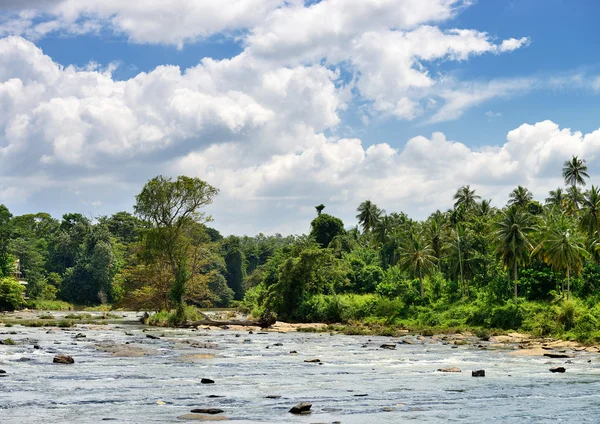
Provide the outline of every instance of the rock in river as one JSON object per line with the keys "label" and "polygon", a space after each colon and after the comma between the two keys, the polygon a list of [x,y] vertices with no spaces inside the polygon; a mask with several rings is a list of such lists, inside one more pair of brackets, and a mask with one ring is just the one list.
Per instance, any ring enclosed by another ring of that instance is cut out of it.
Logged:
{"label": "rock in river", "polygon": [[475,370],[473,371],[472,372],[472,377],[485,377],[485,370]]}
{"label": "rock in river", "polygon": [[74,363],[74,359],[70,356],[64,355],[56,355],[53,360],[54,363],[63,364],[72,364]]}
{"label": "rock in river", "polygon": [[201,384],[214,384],[215,382],[214,380],[207,378],[202,378],[201,380]]}
{"label": "rock in river", "polygon": [[457,367],[451,367],[447,368],[441,368],[436,371],[441,372],[445,372],[449,373],[456,372],[461,372],[461,369]]}
{"label": "rock in river", "polygon": [[556,367],[554,368],[550,368],[550,371],[554,373],[563,373],[567,370],[563,367]]}
{"label": "rock in river", "polygon": [[391,343],[385,343],[380,346],[380,348],[385,349],[395,350],[396,349],[396,345]]}
{"label": "rock in river", "polygon": [[302,402],[291,408],[289,411],[290,412],[294,414],[305,414],[310,413],[310,410],[312,406],[312,404],[307,402]]}
{"label": "rock in river", "polygon": [[303,361],[306,363],[319,363],[321,362],[320,359],[316,358],[312,359],[309,359]]}
{"label": "rock in river", "polygon": [[211,414],[209,415],[219,414],[224,412],[224,410],[217,408],[195,408],[197,409],[193,409],[189,412],[193,413],[204,414]]}
{"label": "rock in river", "polygon": [[558,359],[563,358],[570,358],[572,357],[566,354],[561,354],[545,353],[544,356],[546,357]]}
{"label": "rock in river", "polygon": [[202,414],[190,413],[189,414],[185,414],[176,418],[183,420],[209,421],[211,422],[216,421],[223,421],[228,420],[228,418],[223,416],[218,416]]}

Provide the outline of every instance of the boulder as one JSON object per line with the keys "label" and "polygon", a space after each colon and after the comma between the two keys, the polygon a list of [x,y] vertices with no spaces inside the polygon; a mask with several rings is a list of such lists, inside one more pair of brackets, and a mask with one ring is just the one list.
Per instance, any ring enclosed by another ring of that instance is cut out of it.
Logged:
{"label": "boulder", "polygon": [[461,369],[457,367],[449,367],[447,368],[441,368],[436,371],[441,372],[452,373],[455,372],[461,372]]}
{"label": "boulder", "polygon": [[310,410],[312,406],[312,404],[307,402],[301,402],[303,403],[299,403],[295,406],[290,409],[289,412],[295,414],[305,414],[310,413]]}
{"label": "boulder", "polygon": [[84,338],[88,337],[86,335],[82,333],[79,333],[75,335],[76,340],[77,339]]}
{"label": "boulder", "polygon": [[485,377],[485,370],[475,370],[473,371],[472,372],[472,377]]}
{"label": "boulder", "polygon": [[558,359],[565,358],[570,358],[572,357],[566,354],[562,354],[558,353],[559,354],[549,353],[545,353],[544,356],[546,357]]}
{"label": "boulder", "polygon": [[394,350],[396,349],[396,345],[391,343],[385,343],[381,345],[380,348],[385,349]]}
{"label": "boulder", "polygon": [[214,384],[215,382],[214,380],[207,378],[202,378],[201,380],[201,384]]}
{"label": "boulder", "polygon": [[150,339],[157,340],[161,338],[159,337],[154,335],[148,334],[145,336]]}
{"label": "boulder", "polygon": [[563,373],[567,370],[563,367],[553,367],[555,368],[550,368],[550,371],[553,373]]}
{"label": "boulder", "polygon": [[53,363],[62,364],[72,364],[74,363],[74,359],[70,356],[66,355],[56,355],[53,360]]}
{"label": "boulder", "polygon": [[189,412],[193,413],[204,414],[208,414],[212,415],[219,414],[224,412],[224,410],[217,408],[195,408],[197,409],[193,409]]}

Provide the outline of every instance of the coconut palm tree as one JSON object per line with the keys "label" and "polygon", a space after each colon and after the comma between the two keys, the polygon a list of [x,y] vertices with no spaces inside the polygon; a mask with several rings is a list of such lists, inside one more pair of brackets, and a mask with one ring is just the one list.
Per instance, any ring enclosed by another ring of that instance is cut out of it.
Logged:
{"label": "coconut palm tree", "polygon": [[518,277],[518,269],[519,263],[523,264],[527,259],[532,248],[531,234],[534,229],[531,215],[516,206],[512,206],[501,212],[501,217],[495,226],[494,237],[496,240],[496,252],[506,269],[512,269],[512,276],[514,284],[514,296],[516,302],[518,293],[517,283]]}
{"label": "coconut palm tree", "polygon": [[423,279],[429,270],[435,266],[436,259],[432,247],[424,239],[421,234],[412,232],[399,247],[399,262],[400,266],[418,277],[420,284],[421,299],[425,297]]}
{"label": "coconut palm tree", "polygon": [[362,202],[356,210],[360,213],[356,217],[363,228],[363,232],[369,232],[374,229],[379,219],[383,212],[373,203],[369,200],[365,200],[367,201]]}
{"label": "coconut palm tree", "polygon": [[599,235],[600,237],[600,188],[596,187],[592,185],[591,189],[585,192],[580,211],[580,226],[587,236],[587,241],[588,250],[593,254],[596,264],[600,262],[600,253],[597,248],[600,244]]}
{"label": "coconut palm tree", "polygon": [[580,274],[584,260],[588,255],[584,247],[585,237],[578,230],[575,220],[563,214],[559,214],[551,219],[545,220],[540,229],[540,241],[532,253],[540,256],[542,260],[556,270],[565,273],[567,281],[567,301],[570,297],[570,278],[573,273]]}
{"label": "coconut palm tree", "polygon": [[481,196],[477,195],[474,190],[471,190],[469,185],[466,185],[457,190],[457,191],[453,197],[455,201],[454,206],[455,209],[463,208],[468,211],[473,209],[476,205],[477,200],[481,199]]}
{"label": "coconut palm tree", "polygon": [[566,185],[576,186],[577,185],[586,186],[585,178],[589,178],[587,171],[588,170],[585,159],[580,159],[576,156],[573,156],[572,159],[564,162],[562,173]]}
{"label": "coconut palm tree", "polygon": [[491,200],[485,199],[484,199],[479,203],[477,205],[476,210],[476,214],[479,216],[492,216],[496,211],[496,207],[495,209],[492,205],[491,207]]}
{"label": "coconut palm tree", "polygon": [[556,206],[560,208],[562,208],[565,200],[566,200],[566,196],[564,190],[560,187],[555,190],[553,190],[549,191],[549,195],[545,200],[545,204],[551,206]]}
{"label": "coconut palm tree", "polygon": [[533,195],[528,189],[520,185],[512,191],[509,195],[508,205],[510,206],[515,205],[522,208],[526,207],[533,199]]}
{"label": "coconut palm tree", "polygon": [[567,213],[573,215],[579,210],[580,206],[584,199],[583,193],[581,191],[577,186],[573,185],[568,188],[565,197],[565,208]]}

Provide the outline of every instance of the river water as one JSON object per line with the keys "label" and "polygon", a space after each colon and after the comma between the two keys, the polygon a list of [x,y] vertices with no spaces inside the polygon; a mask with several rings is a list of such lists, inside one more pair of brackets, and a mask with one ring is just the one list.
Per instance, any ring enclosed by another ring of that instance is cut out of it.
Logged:
{"label": "river water", "polygon": [[[437,339],[418,340],[414,335],[404,337],[415,344],[398,344],[395,350],[380,349],[380,344],[398,342],[400,338],[275,332],[249,334],[248,330],[182,330],[149,328],[124,322],[105,325],[80,325],[66,329],[30,328],[17,325],[0,329],[0,339],[12,338],[18,345],[0,347],[0,368],[7,372],[0,380],[0,423],[96,423],[109,418],[118,423],[172,423],[185,421],[177,418],[195,408],[216,407],[224,410],[231,423],[392,423],[409,422],[549,422],[600,423],[600,355],[577,351],[565,366],[565,359],[513,355],[511,349],[482,350],[475,345],[453,347]],[[290,407],[303,400],[313,404],[311,415],[297,416],[288,413]],[[55,354],[69,354],[76,360],[74,365],[52,364]],[[550,373],[548,368],[560,365],[567,367],[565,374]],[[461,373],[436,372],[441,367],[460,367]],[[470,371],[485,368],[486,378],[473,378]],[[200,384],[202,378],[214,379],[215,384]],[[323,365],[303,362],[318,357]],[[267,399],[268,395],[280,395],[279,399]],[[148,334],[160,337],[152,340]]]}

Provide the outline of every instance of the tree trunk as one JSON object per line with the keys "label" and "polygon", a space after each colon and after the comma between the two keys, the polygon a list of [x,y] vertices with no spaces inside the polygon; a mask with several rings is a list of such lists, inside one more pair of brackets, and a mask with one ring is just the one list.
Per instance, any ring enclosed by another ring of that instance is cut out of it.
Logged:
{"label": "tree trunk", "polygon": [[419,270],[419,277],[420,285],[421,297],[423,300],[424,296],[424,289],[422,273],[420,269]]}
{"label": "tree trunk", "polygon": [[461,289],[461,294],[464,298],[465,293],[464,284],[464,279],[462,262],[460,244],[460,237],[457,229],[457,247],[458,251],[459,267],[460,271]]}
{"label": "tree trunk", "polygon": [[569,267],[567,267],[567,300],[570,300],[570,278]]}
{"label": "tree trunk", "polygon": [[516,304],[517,302],[518,290],[517,286],[518,274],[518,265],[516,260],[515,258],[513,269],[514,289],[514,298]]}

